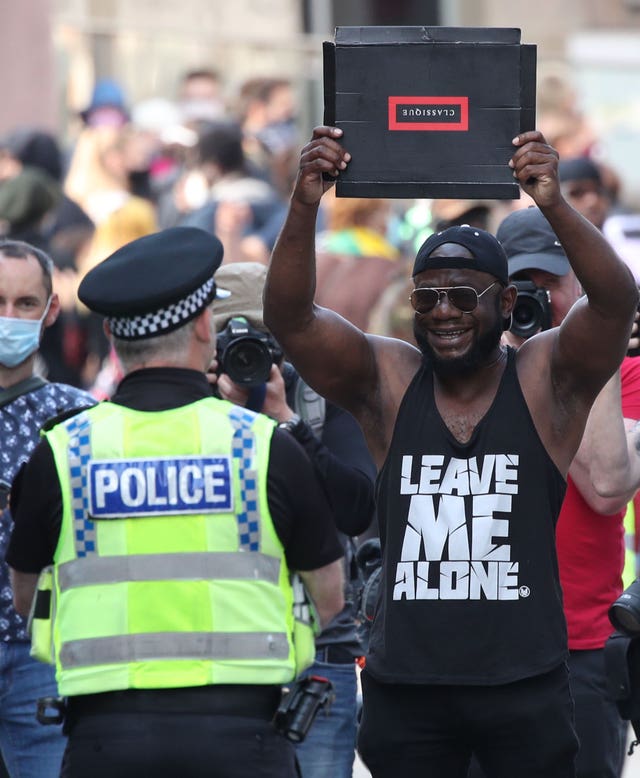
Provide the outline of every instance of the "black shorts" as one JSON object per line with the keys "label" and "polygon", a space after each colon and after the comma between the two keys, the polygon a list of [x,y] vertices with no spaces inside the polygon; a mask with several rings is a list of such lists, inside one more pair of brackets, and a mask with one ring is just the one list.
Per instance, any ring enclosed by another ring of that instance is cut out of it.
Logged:
{"label": "black shorts", "polygon": [[466,778],[471,757],[473,753],[489,778],[573,778],[575,774],[575,759],[578,743],[573,724],[573,705],[569,689],[567,668],[564,664],[548,673],[508,684],[494,686],[408,685],[378,683],[365,670],[362,674],[363,712],[358,739],[358,752],[374,778]]}

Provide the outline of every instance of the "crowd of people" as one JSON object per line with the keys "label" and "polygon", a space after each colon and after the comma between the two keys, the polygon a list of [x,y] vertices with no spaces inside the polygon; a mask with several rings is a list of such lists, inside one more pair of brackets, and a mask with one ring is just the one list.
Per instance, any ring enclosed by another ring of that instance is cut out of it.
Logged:
{"label": "crowd of people", "polygon": [[[7,681],[0,702],[0,750],[9,776],[289,776],[350,778],[356,750],[374,777],[621,778],[628,727],[611,690],[607,642],[613,631],[608,609],[623,590],[624,564],[635,578],[635,536],[625,537],[624,517],[640,490],[640,360],[628,353],[638,340],[638,282],[631,256],[619,256],[606,223],[624,212],[616,174],[593,158],[593,139],[574,115],[569,133],[551,96],[538,129],[515,137],[510,165],[523,193],[519,201],[458,200],[398,201],[334,197],[331,181],[356,158],[337,127],[318,126],[306,144],[298,135],[295,89],[287,78],[250,78],[230,99],[217,72],[202,68],[184,74],[175,98],[157,97],[131,105],[115,80],[98,81],[70,148],[40,128],[17,128],[0,140],[0,471],[1,549],[0,642]],[[312,697],[301,678],[327,679],[328,699],[302,737],[292,722],[295,701]],[[363,615],[361,596],[369,583],[358,550],[373,538],[379,575],[374,616]]]}
{"label": "crowd of people", "polygon": [[63,307],[55,325],[48,330],[40,352],[48,378],[91,389],[108,354],[108,344],[103,335],[100,321],[77,300],[78,283],[91,268],[119,247],[132,240],[172,226],[196,226],[218,235],[225,247],[226,261],[260,261],[265,265],[283,219],[297,146],[294,86],[282,78],[254,78],[241,85],[238,95],[223,102],[221,80],[216,72],[205,69],[185,72],[175,98],[155,97],[130,105],[122,86],[107,78],[96,83],[89,105],[77,116],[78,130],[70,141],[61,141],[49,132],[37,127],[19,127],[0,138],[0,232],[7,238],[27,241],[49,252],[54,262],[54,283]]}

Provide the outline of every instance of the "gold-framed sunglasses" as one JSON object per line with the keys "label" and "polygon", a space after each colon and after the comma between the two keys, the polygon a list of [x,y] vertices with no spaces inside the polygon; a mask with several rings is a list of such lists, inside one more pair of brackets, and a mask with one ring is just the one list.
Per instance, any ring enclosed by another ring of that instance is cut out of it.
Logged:
{"label": "gold-framed sunglasses", "polygon": [[420,314],[426,314],[435,308],[445,295],[452,305],[462,312],[469,313],[476,309],[482,296],[499,282],[495,281],[481,292],[477,292],[472,286],[458,286],[437,288],[433,287],[418,287],[412,291],[409,299],[414,310]]}

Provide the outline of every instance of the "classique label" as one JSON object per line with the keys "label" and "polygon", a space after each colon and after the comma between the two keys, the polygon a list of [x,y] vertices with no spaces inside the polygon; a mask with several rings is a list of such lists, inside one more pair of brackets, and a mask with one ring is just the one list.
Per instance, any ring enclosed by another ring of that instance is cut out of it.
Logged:
{"label": "classique label", "polygon": [[468,131],[468,97],[436,96],[388,96],[388,129],[392,131]]}

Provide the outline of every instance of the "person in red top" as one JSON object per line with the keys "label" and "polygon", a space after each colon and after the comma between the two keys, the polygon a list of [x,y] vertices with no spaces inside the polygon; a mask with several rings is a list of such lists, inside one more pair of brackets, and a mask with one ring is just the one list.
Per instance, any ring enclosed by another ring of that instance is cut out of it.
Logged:
{"label": "person in red top", "polygon": [[[621,499],[614,493],[609,497],[595,498],[599,511],[593,507],[594,497],[585,498],[573,479],[571,470],[566,493],[556,532],[560,573],[568,631],[570,650],[601,649],[613,630],[607,614],[609,607],[622,591],[622,573],[625,556],[623,519],[626,503],[618,510]],[[622,362],[619,379],[614,382],[621,385],[622,413],[627,429],[632,430],[640,416],[640,359],[629,357]],[[600,454],[606,453],[608,446],[598,446]],[[610,431],[602,441],[611,442]],[[573,470],[581,466],[580,460],[573,465]]]}
{"label": "person in red top", "polygon": [[[630,440],[640,414],[640,359],[626,357],[619,370],[609,381],[593,405],[581,444],[569,471],[566,492],[556,529],[558,563],[568,632],[570,685],[575,707],[575,724],[580,743],[576,766],[578,778],[618,778],[622,770],[627,722],[622,721],[615,703],[608,695],[604,659],[604,646],[613,629],[608,617],[609,607],[623,590],[622,577],[625,550],[623,519],[626,506],[640,485],[640,459],[631,456]],[[497,235],[509,259],[510,281],[531,281],[546,294],[551,327],[559,326],[582,292],[561,245],[538,209],[531,208],[512,213],[500,225]],[[511,346],[519,346],[524,341],[508,331],[504,336]]]}

